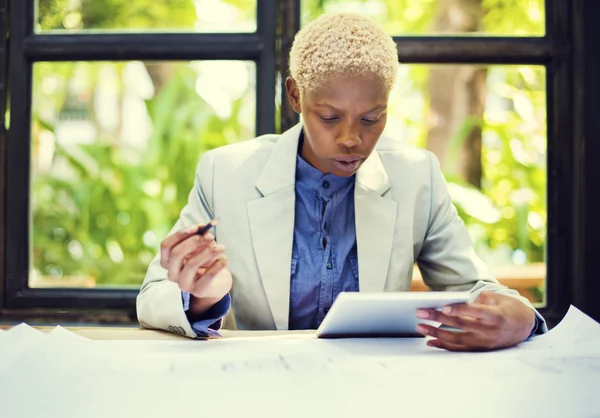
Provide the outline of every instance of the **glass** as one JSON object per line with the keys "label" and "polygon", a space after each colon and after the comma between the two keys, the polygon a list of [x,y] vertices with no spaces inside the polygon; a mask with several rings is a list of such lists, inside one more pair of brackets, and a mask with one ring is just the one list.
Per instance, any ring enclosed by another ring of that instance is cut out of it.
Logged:
{"label": "glass", "polygon": [[219,32],[256,32],[256,0],[90,0],[36,0],[36,33],[65,31],[79,33],[94,31],[138,31],[165,31],[214,33]]}
{"label": "glass", "polygon": [[461,35],[476,34],[510,36],[543,36],[545,32],[545,13],[544,0],[460,0],[454,1],[436,0],[303,0],[301,9],[303,26],[323,13],[336,12],[356,12],[370,17],[379,23],[392,35],[439,35],[444,34]]}
{"label": "glass", "polygon": [[545,284],[545,247],[547,220],[546,197],[546,150],[547,145],[545,68],[541,66],[410,65],[401,65],[397,81],[390,99],[386,135],[432,151],[440,160],[452,199],[473,240],[477,254],[488,263],[499,280],[518,290],[538,306],[544,302]]}
{"label": "glass", "polygon": [[34,64],[32,112],[32,176],[31,199],[33,248],[30,287],[84,287],[140,285],[149,263],[157,252],[161,241],[178,218],[192,188],[197,162],[204,151],[229,143],[254,138],[256,113],[255,63],[243,61],[131,62],[42,62]]}

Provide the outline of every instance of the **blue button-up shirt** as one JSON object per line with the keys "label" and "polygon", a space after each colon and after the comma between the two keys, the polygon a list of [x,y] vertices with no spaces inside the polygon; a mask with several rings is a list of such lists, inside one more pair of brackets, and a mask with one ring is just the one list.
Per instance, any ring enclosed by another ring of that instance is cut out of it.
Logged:
{"label": "blue button-up shirt", "polygon": [[358,262],[357,258],[354,201],[354,190],[355,176],[343,177],[322,173],[298,156],[296,165],[295,206],[295,222],[291,269],[289,329],[316,329],[321,323],[338,294],[343,291],[358,291]]}

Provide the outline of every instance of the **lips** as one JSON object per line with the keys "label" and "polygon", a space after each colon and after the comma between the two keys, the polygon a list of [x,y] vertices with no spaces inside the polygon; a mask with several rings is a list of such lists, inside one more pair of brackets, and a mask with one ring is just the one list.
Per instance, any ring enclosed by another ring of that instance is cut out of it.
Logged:
{"label": "lips", "polygon": [[362,158],[358,156],[338,156],[334,158],[333,157],[332,161],[335,167],[340,171],[347,174],[351,174],[357,170],[362,160]]}
{"label": "lips", "polygon": [[356,161],[360,161],[362,158],[363,157],[352,155],[345,156],[344,155],[340,156],[337,156],[332,159],[335,161],[347,163],[352,163]]}

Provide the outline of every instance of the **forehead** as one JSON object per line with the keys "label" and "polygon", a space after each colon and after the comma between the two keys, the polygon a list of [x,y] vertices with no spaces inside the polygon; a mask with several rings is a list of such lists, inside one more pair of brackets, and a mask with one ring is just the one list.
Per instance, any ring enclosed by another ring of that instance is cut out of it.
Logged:
{"label": "forehead", "polygon": [[337,77],[329,80],[313,90],[307,91],[304,95],[307,104],[314,105],[328,105],[340,109],[351,106],[366,107],[371,108],[382,105],[386,105],[389,93],[382,82],[376,78],[356,77]]}

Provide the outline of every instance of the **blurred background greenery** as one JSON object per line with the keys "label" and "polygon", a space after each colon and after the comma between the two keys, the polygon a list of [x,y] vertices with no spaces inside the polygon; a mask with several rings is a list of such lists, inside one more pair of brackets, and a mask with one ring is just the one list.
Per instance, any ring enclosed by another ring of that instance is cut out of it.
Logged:
{"label": "blurred background greenery", "polygon": [[[177,219],[191,189],[197,160],[205,150],[255,136],[255,64],[241,61],[182,62],[46,62],[34,64],[32,146],[32,200],[33,248],[31,286],[138,286],[163,237]],[[441,161],[453,199],[472,236],[478,253],[495,269],[541,267],[543,272],[546,224],[546,80],[543,66],[402,65],[390,103],[390,119],[385,132],[397,139],[432,150]],[[252,0],[38,0],[36,32],[134,31],[163,30],[209,32],[247,32],[256,30],[256,2]],[[540,36],[544,34],[544,0],[302,0],[303,25],[326,11],[353,11],[366,14],[381,23],[391,35],[468,34]],[[535,297],[543,300],[543,286]]]}

